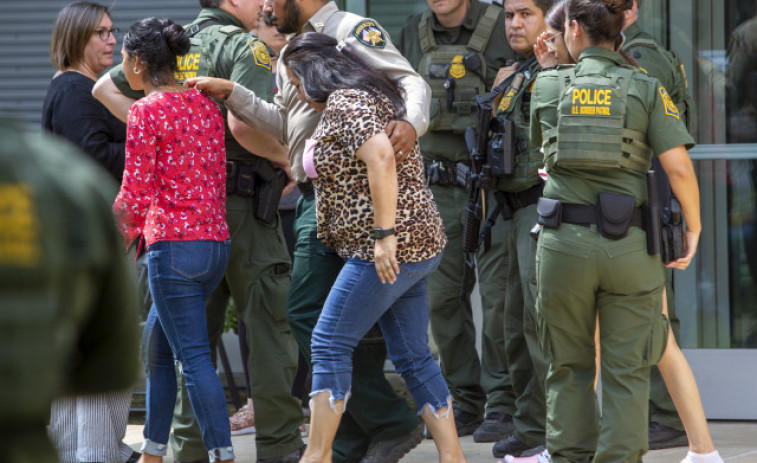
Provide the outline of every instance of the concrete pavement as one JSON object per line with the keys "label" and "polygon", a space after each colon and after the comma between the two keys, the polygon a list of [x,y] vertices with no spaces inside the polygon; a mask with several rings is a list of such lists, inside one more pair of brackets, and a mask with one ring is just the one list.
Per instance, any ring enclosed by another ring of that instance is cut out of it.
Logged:
{"label": "concrete pavement", "polygon": [[[718,422],[710,422],[710,429],[716,446],[727,463],[757,463],[757,422]],[[466,436],[460,439],[469,463],[495,463],[496,459],[492,457],[491,450],[492,444],[480,444],[474,443],[471,436]],[[255,452],[254,435],[234,436],[232,441],[237,457],[236,462],[241,463],[255,463]],[[439,460],[432,440],[426,440],[404,458],[401,463],[433,463]],[[676,448],[649,452],[644,458],[644,463],[678,463],[686,454],[686,448]],[[125,442],[138,450],[142,440],[142,425],[129,425],[127,431]],[[174,463],[169,450],[169,457],[164,459],[164,463]]]}

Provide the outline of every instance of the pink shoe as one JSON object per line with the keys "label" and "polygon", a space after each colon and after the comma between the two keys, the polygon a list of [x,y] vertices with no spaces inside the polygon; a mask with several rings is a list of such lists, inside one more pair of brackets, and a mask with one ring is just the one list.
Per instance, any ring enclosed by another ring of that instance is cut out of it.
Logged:
{"label": "pink shoe", "polygon": [[255,427],[254,408],[249,405],[245,405],[237,411],[230,419],[231,435],[241,435],[252,434],[256,432]]}

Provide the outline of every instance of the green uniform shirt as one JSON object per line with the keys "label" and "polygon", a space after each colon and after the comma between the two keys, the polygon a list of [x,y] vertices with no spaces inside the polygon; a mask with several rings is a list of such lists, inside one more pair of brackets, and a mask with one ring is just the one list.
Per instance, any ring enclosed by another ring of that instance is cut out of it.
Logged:
{"label": "green uniform shirt", "polygon": [[497,117],[502,117],[513,121],[515,127],[514,168],[513,174],[500,177],[497,183],[497,190],[515,193],[527,190],[541,182],[538,171],[543,165],[543,158],[537,148],[532,147],[529,141],[530,137],[530,111],[533,85],[537,76],[541,69],[538,61],[534,60],[527,69],[523,69],[523,65],[528,60],[524,56],[518,55],[519,68],[517,72],[523,72],[525,77],[519,88],[515,89],[511,86],[505,90],[497,109]]}
{"label": "green uniform shirt", "polygon": [[[216,21],[221,24],[212,24],[196,33],[191,39],[191,47],[188,53],[179,58],[179,71],[176,76],[180,82],[189,77],[202,76],[220,77],[238,83],[254,92],[259,97],[271,102],[273,95],[273,85],[271,73],[271,60],[264,43],[244,30],[240,21],[224,10],[211,8],[203,8],[195,21],[185,27],[190,33],[193,25],[201,26],[208,21]],[[226,122],[225,139],[227,160],[251,160],[250,153],[241,146],[232,135]],[[111,79],[123,94],[133,98],[140,98],[144,93],[132,91],[119,65],[110,70]],[[218,103],[226,121],[226,108],[222,101]]]}
{"label": "green uniform shirt", "polygon": [[[683,145],[688,149],[694,145],[693,139],[688,133],[667,93],[657,80],[640,72],[634,72],[628,94],[624,127],[646,134],[648,144],[656,156],[674,147]],[[567,169],[555,166],[548,171],[549,177],[544,188],[544,196],[572,204],[596,204],[599,192],[612,192],[636,196],[638,205],[646,202],[647,192],[645,174],[627,169]],[[542,133],[557,126],[558,119],[557,108],[561,98],[559,76],[556,70],[540,72],[533,89],[531,108],[531,142],[536,146],[543,146]],[[606,75],[610,68],[624,64],[624,59],[618,53],[602,48],[590,48],[583,51],[575,68],[575,75]]]}
{"label": "green uniform shirt", "polygon": [[[623,48],[637,63],[641,69],[649,75],[658,79],[662,85],[668,90],[671,95],[675,93],[676,87],[676,70],[672,69],[667,59],[661,55],[657,49],[648,46],[631,43],[636,39],[642,39],[650,41],[655,41],[650,35],[642,31],[637,21],[626,28],[623,32],[626,38]],[[682,83],[684,86],[684,94],[686,84]]]}
{"label": "green uniform shirt", "polygon": [[45,453],[45,449],[29,448],[28,433],[36,433],[41,445],[48,442],[44,426],[54,397],[72,393],[97,393],[128,389],[138,377],[139,363],[136,288],[129,274],[126,259],[111,211],[111,205],[117,191],[115,182],[94,163],[62,139],[46,135],[28,135],[0,118],[0,224],[0,358],[0,423],[6,431],[0,439],[5,461],[57,462],[49,444],[50,460],[41,455],[35,458],[15,460],[19,456]]}
{"label": "green uniform shirt", "polygon": [[[449,132],[430,131],[419,140],[424,159],[435,159],[453,162],[469,161],[469,154],[462,134]],[[498,70],[505,65],[506,61],[514,59],[515,55],[505,38],[504,27],[504,12],[498,16],[491,38],[482,54],[486,64],[486,72],[485,79],[487,88],[479,90],[482,95],[490,89]],[[433,15],[433,24],[434,38],[438,45],[464,45],[468,43],[480,19],[485,13],[488,5],[477,0],[472,0],[463,23],[459,27],[451,28],[444,28]],[[424,13],[420,13],[409,17],[407,25],[402,29],[396,46],[417,72],[419,68],[423,55],[420,42],[419,25]]]}

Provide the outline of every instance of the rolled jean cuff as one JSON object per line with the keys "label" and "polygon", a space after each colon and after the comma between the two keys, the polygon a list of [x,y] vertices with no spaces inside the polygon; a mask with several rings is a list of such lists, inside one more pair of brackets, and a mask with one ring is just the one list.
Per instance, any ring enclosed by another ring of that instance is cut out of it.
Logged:
{"label": "rolled jean cuff", "polygon": [[208,452],[209,456],[209,460],[211,463],[218,462],[226,461],[235,459],[233,448],[230,446],[228,447],[222,447],[211,450]]}
{"label": "rolled jean cuff", "polygon": [[335,404],[335,401],[339,400],[343,400],[342,414],[346,409],[347,403],[351,395],[351,389],[346,392],[339,392],[334,393],[331,389],[326,388],[313,391],[309,394],[311,401],[314,396],[324,392],[329,392],[329,405],[331,409],[335,412],[337,412]]}
{"label": "rolled jean cuff", "polygon": [[143,442],[140,452],[156,456],[166,456],[167,452],[167,444],[160,444],[146,438]]}

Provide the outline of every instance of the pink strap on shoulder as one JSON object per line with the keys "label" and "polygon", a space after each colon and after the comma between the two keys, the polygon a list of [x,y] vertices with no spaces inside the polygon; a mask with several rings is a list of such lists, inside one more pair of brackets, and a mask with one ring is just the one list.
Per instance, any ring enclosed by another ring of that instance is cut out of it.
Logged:
{"label": "pink strap on shoulder", "polygon": [[303,156],[303,166],[307,177],[313,179],[318,177],[314,164],[314,151],[316,140],[314,139],[307,139],[305,143],[305,148]]}

